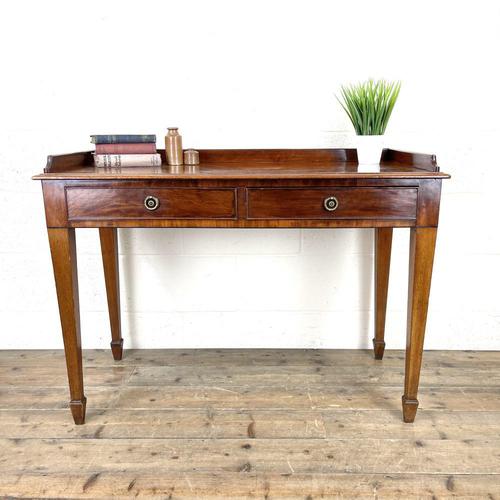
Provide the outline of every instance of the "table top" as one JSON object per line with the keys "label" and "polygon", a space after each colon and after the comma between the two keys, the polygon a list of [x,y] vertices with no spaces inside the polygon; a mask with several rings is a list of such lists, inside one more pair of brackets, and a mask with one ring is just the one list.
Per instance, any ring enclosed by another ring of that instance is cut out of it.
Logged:
{"label": "table top", "polygon": [[440,172],[434,155],[403,152],[384,148],[379,165],[367,166],[358,164],[356,150],[352,149],[241,149],[237,150],[200,150],[200,164],[195,166],[167,166],[164,150],[158,150],[164,162],[161,166],[142,167],[100,168],[94,166],[92,152],[90,151],[60,155],[49,156],[44,173],[34,176],[38,180],[58,180],[167,179],[177,180],[186,179],[294,179],[381,178],[395,179],[417,178],[449,178],[448,174]]}

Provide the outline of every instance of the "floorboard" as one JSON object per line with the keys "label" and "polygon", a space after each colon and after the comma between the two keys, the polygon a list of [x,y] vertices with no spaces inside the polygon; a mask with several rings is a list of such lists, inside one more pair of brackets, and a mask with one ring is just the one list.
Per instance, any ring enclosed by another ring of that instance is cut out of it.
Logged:
{"label": "floorboard", "polygon": [[21,498],[208,498],[440,498],[447,497],[500,499],[500,352],[429,351],[424,354],[419,411],[414,425],[402,423],[400,408],[404,363],[403,351],[388,351],[383,361],[374,361],[370,351],[296,350],[129,350],[121,362],[114,362],[109,351],[84,351],[84,363],[88,402],[86,425],[74,426],[67,406],[68,393],[63,351],[0,351],[0,497]]}

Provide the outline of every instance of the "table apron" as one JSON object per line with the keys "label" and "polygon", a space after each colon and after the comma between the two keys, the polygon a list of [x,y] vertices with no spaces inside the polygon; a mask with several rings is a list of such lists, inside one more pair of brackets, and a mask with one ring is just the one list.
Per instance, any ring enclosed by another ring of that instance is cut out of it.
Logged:
{"label": "table apron", "polygon": [[[441,184],[441,179],[393,180],[364,180],[355,182],[342,181],[328,182],[320,181],[244,182],[240,180],[231,182],[206,182],[114,181],[42,181],[47,221],[47,227],[148,227],[281,228],[432,227],[437,227]],[[150,210],[146,205],[147,198],[152,198],[154,207]],[[329,199],[332,206],[326,206]]]}

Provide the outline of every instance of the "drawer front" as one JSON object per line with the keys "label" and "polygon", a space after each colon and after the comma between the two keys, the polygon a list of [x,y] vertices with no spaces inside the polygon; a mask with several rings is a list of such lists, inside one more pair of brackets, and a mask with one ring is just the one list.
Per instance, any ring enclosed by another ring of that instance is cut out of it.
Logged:
{"label": "drawer front", "polygon": [[223,189],[183,188],[104,188],[82,187],[69,187],[66,191],[66,195],[69,220],[110,219],[230,219],[236,218],[236,191],[232,188]]}
{"label": "drawer front", "polygon": [[416,219],[417,193],[417,188],[353,187],[329,188],[251,188],[247,189],[248,211],[248,219]]}

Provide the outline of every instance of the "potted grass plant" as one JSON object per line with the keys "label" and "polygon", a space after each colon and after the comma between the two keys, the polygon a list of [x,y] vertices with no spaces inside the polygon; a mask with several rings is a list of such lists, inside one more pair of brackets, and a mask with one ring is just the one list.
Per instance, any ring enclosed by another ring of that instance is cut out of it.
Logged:
{"label": "potted grass plant", "polygon": [[364,82],[352,85],[342,86],[340,94],[337,98],[350,119],[357,135],[356,144],[359,164],[370,165],[379,164],[383,145],[383,136],[400,91],[401,83],[382,80],[375,81],[371,79]]}

